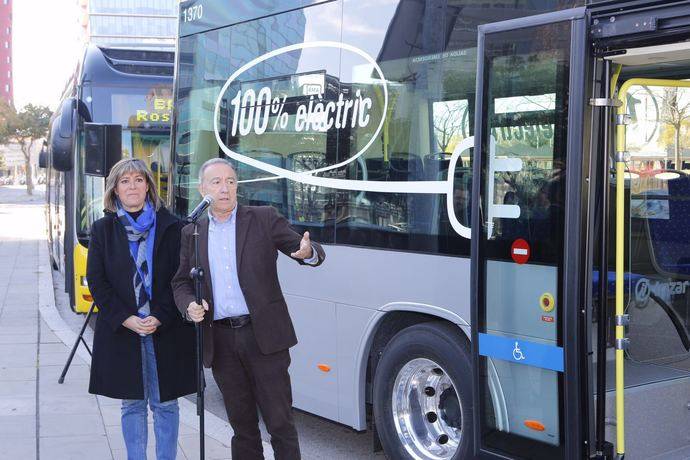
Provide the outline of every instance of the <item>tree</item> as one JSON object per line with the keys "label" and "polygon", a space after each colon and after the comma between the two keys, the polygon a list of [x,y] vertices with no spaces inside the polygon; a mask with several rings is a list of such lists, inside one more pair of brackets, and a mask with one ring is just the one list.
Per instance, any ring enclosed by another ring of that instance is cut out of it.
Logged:
{"label": "tree", "polygon": [[433,112],[434,127],[436,143],[440,152],[448,152],[450,146],[453,142],[457,143],[457,139],[460,135],[465,134],[463,128],[466,124],[467,111],[467,107],[457,101],[445,101],[434,105]]}
{"label": "tree", "polygon": [[[679,170],[682,169],[682,128],[690,119],[690,102],[686,93],[679,91],[679,88],[673,87],[664,88],[664,93],[661,99],[662,104],[660,121],[673,129],[673,136],[675,169]],[[670,135],[666,129],[662,129],[662,140]]]}
{"label": "tree", "polygon": [[9,143],[11,139],[10,136],[10,126],[13,122],[16,117],[16,111],[12,105],[11,105],[3,99],[0,99],[0,145],[4,145]]}
{"label": "tree", "polygon": [[52,113],[48,107],[44,106],[35,106],[32,104],[28,104],[18,113],[12,114],[13,110],[9,111],[7,119],[7,137],[19,145],[25,159],[26,181],[27,192],[30,196],[33,192],[33,185],[30,159],[31,151],[36,141],[46,137],[50,118]]}

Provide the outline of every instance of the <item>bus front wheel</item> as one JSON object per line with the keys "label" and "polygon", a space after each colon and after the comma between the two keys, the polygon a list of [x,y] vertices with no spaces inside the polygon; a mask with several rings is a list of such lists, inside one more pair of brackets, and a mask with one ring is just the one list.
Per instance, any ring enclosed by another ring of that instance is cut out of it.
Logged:
{"label": "bus front wheel", "polygon": [[373,385],[373,407],[376,426],[381,442],[388,457],[392,459],[410,458],[415,459],[454,460],[470,458],[472,454],[472,383],[471,360],[468,342],[457,327],[442,322],[429,322],[406,328],[397,333],[385,347],[375,373]]}

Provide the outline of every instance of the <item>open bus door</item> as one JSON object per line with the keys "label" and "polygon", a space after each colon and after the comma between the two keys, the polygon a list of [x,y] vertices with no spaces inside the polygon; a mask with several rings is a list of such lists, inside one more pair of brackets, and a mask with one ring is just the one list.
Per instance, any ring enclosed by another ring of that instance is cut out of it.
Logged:
{"label": "open bus door", "polygon": [[472,221],[472,332],[474,371],[474,434],[475,454],[479,458],[582,459],[586,437],[587,396],[583,373],[584,316],[581,283],[583,248],[581,206],[584,96],[587,47],[585,8],[580,8],[479,26],[476,113],[474,181],[472,215],[480,217]]}

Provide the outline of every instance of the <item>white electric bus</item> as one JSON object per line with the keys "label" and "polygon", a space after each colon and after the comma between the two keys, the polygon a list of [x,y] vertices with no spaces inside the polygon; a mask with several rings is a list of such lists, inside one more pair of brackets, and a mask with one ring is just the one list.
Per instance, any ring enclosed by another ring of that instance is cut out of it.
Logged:
{"label": "white electric bus", "polygon": [[210,157],[228,157],[238,165],[241,204],[275,206],[297,229],[324,244],[328,259],[318,270],[301,270],[281,255],[279,264],[281,282],[300,342],[291,352],[294,407],[359,430],[372,429],[389,458],[438,459],[491,458],[685,458],[689,455],[690,325],[690,180],[687,153],[690,143],[690,1],[479,0],[306,0],[256,1],[187,0],[181,3],[175,81],[170,206],[184,216],[201,200],[196,190],[199,166]]}

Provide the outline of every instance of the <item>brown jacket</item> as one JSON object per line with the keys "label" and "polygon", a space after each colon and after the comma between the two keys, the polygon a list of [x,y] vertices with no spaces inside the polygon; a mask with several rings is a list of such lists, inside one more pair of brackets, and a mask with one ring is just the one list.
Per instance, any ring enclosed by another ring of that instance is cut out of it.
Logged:
{"label": "brown jacket", "polygon": [[[290,227],[288,221],[270,206],[243,206],[239,205],[236,216],[236,252],[239,283],[252,319],[252,325],[258,345],[262,353],[270,354],[293,346],[298,342],[279,282],[276,264],[279,250],[287,256],[299,249],[301,236]],[[211,367],[213,360],[213,294],[208,254],[208,239],[209,219],[206,215],[199,220],[199,262],[205,273],[201,297],[209,303],[209,309],[202,323],[204,335],[203,363],[207,367]],[[191,224],[182,229],[180,260],[179,268],[172,281],[175,302],[183,316],[189,304],[195,300],[194,284],[189,275],[194,265],[193,228]],[[311,242],[318,255],[318,266],[325,260],[325,254],[319,243]],[[304,264],[300,259],[295,261]]]}

